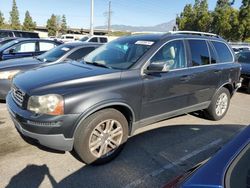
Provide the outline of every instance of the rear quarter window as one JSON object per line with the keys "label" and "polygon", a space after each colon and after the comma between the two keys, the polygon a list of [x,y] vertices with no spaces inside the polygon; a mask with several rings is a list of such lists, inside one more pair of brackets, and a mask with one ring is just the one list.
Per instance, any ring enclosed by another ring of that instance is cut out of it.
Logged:
{"label": "rear quarter window", "polygon": [[233,57],[231,52],[226,44],[221,42],[212,41],[212,43],[217,53],[219,61],[219,63],[224,63],[233,62]]}

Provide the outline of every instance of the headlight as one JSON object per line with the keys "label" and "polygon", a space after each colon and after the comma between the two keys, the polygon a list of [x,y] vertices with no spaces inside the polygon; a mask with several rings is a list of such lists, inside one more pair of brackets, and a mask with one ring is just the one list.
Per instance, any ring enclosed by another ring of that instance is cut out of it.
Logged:
{"label": "headlight", "polygon": [[59,95],[53,94],[48,94],[50,95],[38,96],[32,96],[29,98],[28,105],[27,109],[36,113],[43,114],[56,115],[60,115],[64,114],[64,104],[63,97]]}
{"label": "headlight", "polygon": [[13,71],[8,71],[0,72],[0,79],[7,79],[11,80],[16,74],[20,72],[20,70],[11,70]]}

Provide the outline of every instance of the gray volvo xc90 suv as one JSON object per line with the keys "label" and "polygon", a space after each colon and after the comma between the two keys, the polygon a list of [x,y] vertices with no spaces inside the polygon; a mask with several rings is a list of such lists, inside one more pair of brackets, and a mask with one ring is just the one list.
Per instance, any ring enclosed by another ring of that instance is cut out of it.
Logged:
{"label": "gray volvo xc90 suv", "polygon": [[223,39],[213,34],[194,32],[175,32],[162,35],[139,35],[123,37],[104,45],[86,56],[83,63],[63,63],[32,70],[19,74],[13,78],[12,89],[6,100],[11,115],[17,129],[22,135],[37,140],[40,144],[54,149],[68,151],[74,150],[85,163],[100,163],[109,161],[120,152],[129,136],[133,135],[135,130],[155,122],[182,114],[200,110],[205,110],[211,120],[218,120],[224,117],[229,107],[230,99],[240,85],[240,65],[235,60],[232,49]]}

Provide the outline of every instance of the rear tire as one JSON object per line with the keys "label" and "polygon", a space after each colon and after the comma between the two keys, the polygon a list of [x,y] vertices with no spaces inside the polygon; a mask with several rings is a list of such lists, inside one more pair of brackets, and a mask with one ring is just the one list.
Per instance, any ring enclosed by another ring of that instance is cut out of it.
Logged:
{"label": "rear tire", "polygon": [[227,89],[223,87],[216,93],[212,100],[210,105],[206,111],[207,113],[207,117],[211,120],[217,121],[222,119],[226,114],[228,110],[230,104],[230,100],[231,96],[228,89]]}
{"label": "rear tire", "polygon": [[249,95],[250,93],[250,81],[249,79],[246,90]]}
{"label": "rear tire", "polygon": [[127,120],[122,113],[114,109],[105,109],[97,112],[91,115],[82,122],[80,126],[77,130],[75,135],[74,148],[80,159],[87,164],[101,164],[106,163],[110,161],[116,157],[121,151],[127,140],[128,136],[128,124]]}

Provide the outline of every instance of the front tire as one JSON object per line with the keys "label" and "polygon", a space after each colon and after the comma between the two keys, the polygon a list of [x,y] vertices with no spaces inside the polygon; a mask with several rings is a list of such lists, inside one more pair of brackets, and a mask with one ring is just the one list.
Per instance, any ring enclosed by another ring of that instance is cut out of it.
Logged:
{"label": "front tire", "polygon": [[217,92],[213,98],[209,107],[206,111],[207,113],[208,118],[211,120],[217,121],[222,119],[226,114],[228,110],[230,102],[231,94],[230,96],[229,90],[223,87]]}
{"label": "front tire", "polygon": [[122,113],[114,109],[105,109],[97,112],[91,115],[82,122],[80,126],[77,130],[75,137],[74,148],[81,160],[87,164],[101,164],[106,163],[110,161],[118,155],[121,151],[128,138],[128,124],[127,120]]}

